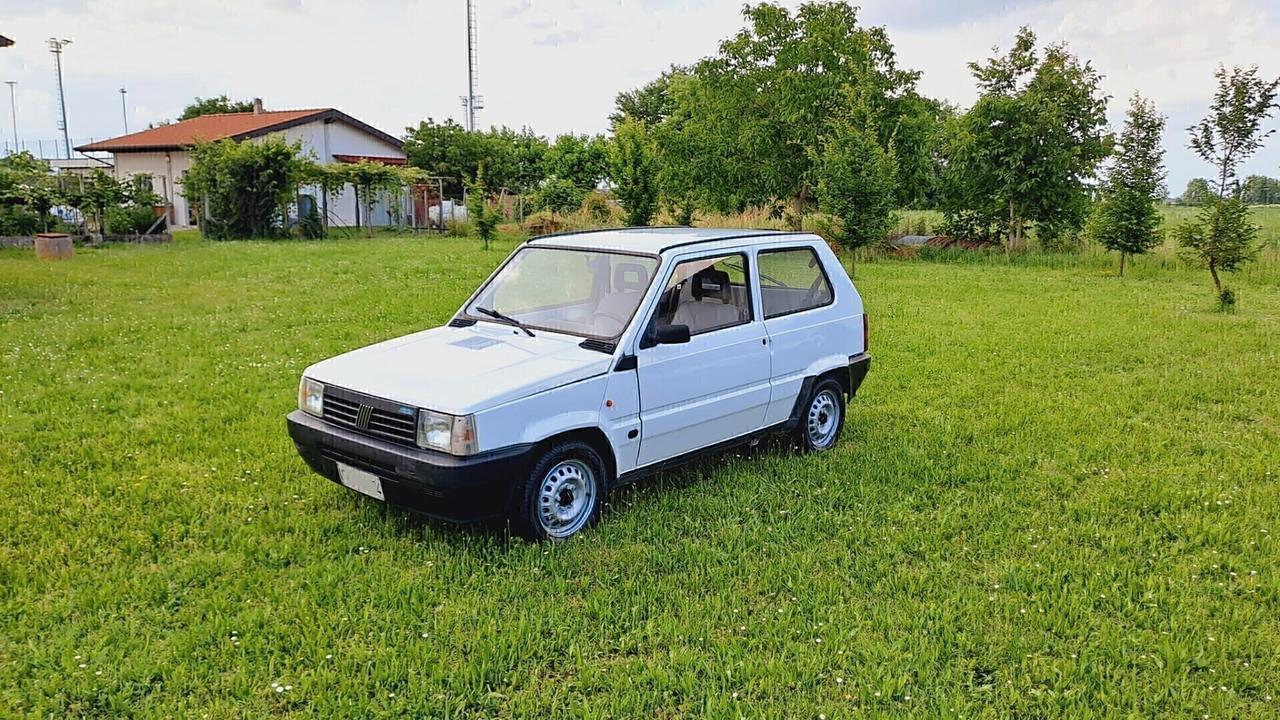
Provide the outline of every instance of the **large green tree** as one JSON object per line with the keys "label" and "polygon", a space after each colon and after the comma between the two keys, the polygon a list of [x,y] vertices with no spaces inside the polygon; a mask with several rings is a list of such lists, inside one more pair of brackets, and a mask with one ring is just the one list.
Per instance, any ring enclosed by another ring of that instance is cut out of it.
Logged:
{"label": "large green tree", "polygon": [[1241,200],[1250,205],[1257,205],[1280,204],[1280,178],[1272,178],[1260,175],[1250,175],[1244,181],[1241,187]]}
{"label": "large green tree", "polygon": [[588,192],[595,189],[608,173],[608,154],[607,141],[601,136],[566,134],[558,136],[548,149],[544,157],[543,167],[547,176],[569,181],[582,192]]}
{"label": "large green tree", "polygon": [[253,100],[231,101],[226,94],[215,97],[207,98],[196,97],[192,103],[186,106],[178,119],[179,121],[186,120],[205,115],[241,112],[251,112],[254,108]]}
{"label": "large green tree", "polygon": [[669,120],[678,119],[678,132],[658,132],[665,161],[681,166],[682,173],[663,173],[668,177],[678,176],[683,189],[694,186],[711,206],[725,211],[789,200],[793,227],[797,227],[818,183],[817,165],[821,160],[825,140],[848,115],[849,88],[854,87],[867,96],[882,147],[898,128],[899,99],[913,94],[918,73],[900,69],[884,28],[860,26],[855,8],[844,2],[808,2],[793,12],[775,4],[748,5],[743,11],[747,27],[721,44],[718,53],[692,68],[692,83],[670,82],[674,106]]}
{"label": "large green tree", "polygon": [[1166,119],[1156,111],[1154,104],[1135,93],[1131,99],[1125,126],[1118,143],[1115,161],[1103,187],[1102,198],[1095,209],[1094,236],[1105,248],[1119,253],[1119,274],[1123,276],[1128,255],[1143,254],[1162,241],[1162,219],[1155,204],[1164,197],[1164,181],[1166,174],[1163,163],[1164,150],[1160,142]]}
{"label": "large green tree", "polygon": [[615,111],[609,115],[611,126],[615,127],[629,117],[642,122],[649,128],[655,127],[669,117],[675,109],[675,101],[671,92],[671,86],[674,79],[688,75],[689,69],[673,65],[669,70],[665,71],[657,78],[636,89],[619,93],[615,100]]}
{"label": "large green tree", "polygon": [[817,164],[818,196],[821,209],[836,219],[834,230],[835,239],[843,246],[854,249],[876,242],[888,233],[895,221],[897,164],[892,145],[887,149],[881,145],[872,113],[864,101],[856,101],[850,117],[834,124]]}
{"label": "large green tree", "polygon": [[1215,195],[1206,178],[1194,178],[1189,181],[1183,193],[1178,200],[1179,203],[1185,205],[1201,205],[1207,202]]}
{"label": "large green tree", "polygon": [[614,192],[626,213],[626,224],[630,226],[648,225],[656,210],[658,199],[657,179],[658,165],[655,146],[643,121],[628,117],[615,125],[614,140],[609,147],[609,174],[614,186]]}
{"label": "large green tree", "polygon": [[1088,62],[1081,62],[1059,43],[1037,51],[1035,34],[1024,26],[1007,54],[969,64],[981,95],[973,107],[953,124],[948,141],[944,196],[944,207],[951,233],[984,237],[1003,236],[1012,248],[1023,245],[1029,223],[1034,223],[1039,239],[1047,246],[1082,226],[1088,208],[1090,180],[1109,151],[1109,137],[1106,132],[1106,95],[1101,91],[1100,78]]}

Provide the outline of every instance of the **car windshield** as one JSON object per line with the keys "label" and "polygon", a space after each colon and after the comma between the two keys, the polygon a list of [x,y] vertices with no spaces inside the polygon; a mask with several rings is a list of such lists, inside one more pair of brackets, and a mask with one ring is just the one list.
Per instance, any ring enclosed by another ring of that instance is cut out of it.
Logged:
{"label": "car windshield", "polygon": [[590,250],[526,246],[510,259],[468,305],[465,311],[469,318],[493,322],[503,322],[495,313],[528,327],[608,340],[616,339],[625,330],[649,286],[658,264],[656,257]]}

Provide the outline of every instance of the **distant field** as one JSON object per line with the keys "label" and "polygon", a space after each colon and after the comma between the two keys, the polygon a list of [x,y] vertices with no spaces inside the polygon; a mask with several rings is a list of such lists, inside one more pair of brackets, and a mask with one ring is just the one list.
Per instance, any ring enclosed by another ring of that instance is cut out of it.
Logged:
{"label": "distant field", "polygon": [[1260,272],[1235,278],[1242,304],[1234,315],[1214,313],[1207,275],[1144,257],[1122,281],[1103,257],[1050,268],[1044,256],[935,263],[881,259],[856,268],[872,319],[874,366],[835,452],[811,458],[771,450],[752,457],[721,456],[615,495],[601,527],[564,546],[537,546],[422,521],[352,494],[306,471],[284,432],[300,371],[313,360],[442,322],[513,245],[485,253],[473,239],[212,243],[188,239],[170,246],[81,249],[72,262],[38,263],[25,251],[0,252],[0,718],[471,717],[1276,717],[1280,703],[1280,282]]}
{"label": "distant field", "polygon": [[[1280,248],[1280,205],[1268,205],[1266,206],[1252,206],[1251,211],[1254,222],[1260,227],[1259,240],[1273,248]],[[929,232],[935,231],[942,222],[942,215],[939,211],[925,210],[905,210],[900,212],[899,232],[914,231],[922,219]],[[1165,219],[1166,227],[1170,227],[1193,218],[1197,211],[1196,207],[1165,205],[1160,208]]]}

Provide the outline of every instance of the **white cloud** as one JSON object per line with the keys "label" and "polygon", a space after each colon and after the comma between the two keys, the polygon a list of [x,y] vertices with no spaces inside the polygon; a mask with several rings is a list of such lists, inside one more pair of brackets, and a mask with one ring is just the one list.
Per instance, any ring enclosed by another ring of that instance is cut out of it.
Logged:
{"label": "white cloud", "polygon": [[[19,43],[0,52],[0,79],[18,79],[20,135],[50,141],[55,137],[56,107],[51,59],[42,41],[51,35],[73,38],[65,63],[71,133],[78,138],[110,136],[121,131],[119,87],[129,88],[130,128],[175,116],[194,95],[262,96],[269,107],[335,106],[394,134],[428,116],[461,118],[460,95],[466,91],[464,0],[342,2],[338,0],[8,0],[2,32]],[[1213,88],[1212,70],[1219,62],[1261,65],[1265,73],[1280,74],[1280,19],[1260,0],[1105,2],[1101,0],[985,1],[950,3],[915,0],[866,0],[863,21],[887,26],[904,66],[922,69],[921,91],[965,104],[974,98],[966,62],[988,55],[993,44],[1007,47],[1019,25],[1030,24],[1045,41],[1064,41],[1105,75],[1115,124],[1121,123],[1125,99],[1137,88],[1172,116],[1167,139],[1172,185],[1178,190],[1188,177],[1205,170],[1185,148],[1185,126],[1201,115]],[[741,28],[740,0],[477,0],[480,91],[487,101],[481,124],[529,125],[542,133],[602,131],[615,94],[649,80],[672,63],[688,63],[713,52],[719,41]],[[1280,164],[1279,139],[1251,162],[1250,170],[1275,174]],[[0,113],[0,141],[11,137],[7,113]]]}

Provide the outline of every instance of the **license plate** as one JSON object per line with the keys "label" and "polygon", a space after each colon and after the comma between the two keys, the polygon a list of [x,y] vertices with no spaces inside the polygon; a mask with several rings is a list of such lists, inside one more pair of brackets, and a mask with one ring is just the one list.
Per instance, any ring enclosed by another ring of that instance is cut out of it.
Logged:
{"label": "license plate", "polygon": [[341,484],[355,491],[374,498],[385,501],[380,478],[373,474],[345,464],[337,463],[338,473]]}

